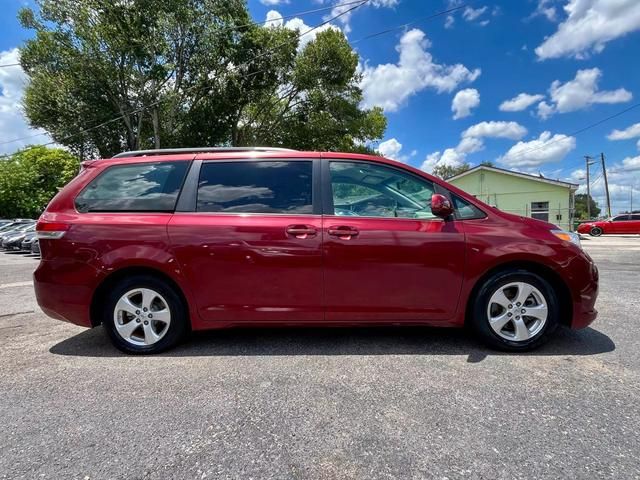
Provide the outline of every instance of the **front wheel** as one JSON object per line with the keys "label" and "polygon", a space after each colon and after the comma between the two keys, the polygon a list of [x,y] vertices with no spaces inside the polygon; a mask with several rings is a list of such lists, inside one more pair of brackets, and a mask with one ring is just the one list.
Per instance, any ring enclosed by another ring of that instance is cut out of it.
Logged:
{"label": "front wheel", "polygon": [[556,294],[551,284],[539,275],[523,270],[514,270],[496,273],[486,281],[476,295],[471,312],[471,325],[483,341],[492,347],[510,351],[527,351],[538,347],[547,341],[559,323],[559,307]]}
{"label": "front wheel", "polygon": [[589,233],[591,236],[598,237],[602,235],[603,231],[601,228],[597,227],[592,227]]}
{"label": "front wheel", "polygon": [[120,282],[108,293],[104,303],[102,322],[114,346],[126,353],[137,354],[149,354],[158,353],[177,344],[187,331],[188,314],[183,301],[174,289],[164,281],[152,276],[140,275],[127,278]]}

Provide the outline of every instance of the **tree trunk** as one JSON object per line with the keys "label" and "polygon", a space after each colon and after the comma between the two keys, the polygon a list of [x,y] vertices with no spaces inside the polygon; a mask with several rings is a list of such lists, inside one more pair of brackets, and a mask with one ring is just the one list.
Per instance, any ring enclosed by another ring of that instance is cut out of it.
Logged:
{"label": "tree trunk", "polygon": [[154,143],[155,149],[160,149],[161,142],[160,141],[159,117],[157,108],[154,108],[152,112],[152,118],[154,137]]}

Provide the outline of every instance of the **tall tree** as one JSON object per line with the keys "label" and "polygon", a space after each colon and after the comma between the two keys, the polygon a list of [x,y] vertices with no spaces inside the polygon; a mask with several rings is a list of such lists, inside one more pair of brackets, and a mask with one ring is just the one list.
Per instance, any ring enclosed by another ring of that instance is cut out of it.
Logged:
{"label": "tall tree", "polygon": [[598,217],[601,211],[596,201],[591,197],[586,194],[576,194],[574,199],[575,211],[575,218],[582,220],[588,220],[587,209],[587,201],[591,202],[590,208],[592,217]]}
{"label": "tall tree", "polygon": [[[24,108],[31,125],[46,129],[54,140],[81,155],[109,156],[124,149],[182,146],[267,144],[306,148],[356,150],[368,142],[381,138],[386,127],[386,120],[380,109],[364,110],[358,107],[363,94],[358,86],[357,58],[342,33],[331,29],[321,33],[303,48],[299,48],[298,32],[281,27],[273,28],[252,24],[244,0],[132,0],[113,2],[102,0],[38,0],[39,14],[28,8],[19,13],[22,25],[35,31],[35,37],[27,41],[21,51],[21,64],[32,80],[25,91]],[[77,132],[98,125],[102,126],[82,134]]]}

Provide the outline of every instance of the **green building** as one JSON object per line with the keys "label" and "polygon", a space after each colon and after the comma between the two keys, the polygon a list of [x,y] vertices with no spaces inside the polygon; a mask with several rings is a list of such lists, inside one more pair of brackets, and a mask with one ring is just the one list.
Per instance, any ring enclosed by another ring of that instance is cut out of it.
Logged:
{"label": "green building", "polygon": [[553,223],[565,229],[572,230],[574,207],[574,195],[579,185],[566,182],[489,166],[480,165],[447,180],[451,184],[473,195],[484,202],[510,213],[535,218]]}

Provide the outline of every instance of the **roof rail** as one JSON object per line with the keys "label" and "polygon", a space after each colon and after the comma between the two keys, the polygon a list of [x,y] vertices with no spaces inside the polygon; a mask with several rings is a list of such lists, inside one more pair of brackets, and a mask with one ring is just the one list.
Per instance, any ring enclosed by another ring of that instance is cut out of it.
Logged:
{"label": "roof rail", "polygon": [[286,148],[266,147],[203,147],[199,148],[181,148],[161,149],[139,150],[122,152],[113,156],[112,158],[133,157],[137,157],[155,155],[184,154],[191,153],[201,153],[232,152],[291,152],[296,150]]}

